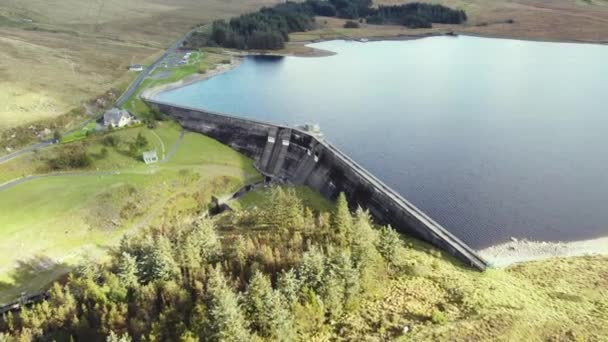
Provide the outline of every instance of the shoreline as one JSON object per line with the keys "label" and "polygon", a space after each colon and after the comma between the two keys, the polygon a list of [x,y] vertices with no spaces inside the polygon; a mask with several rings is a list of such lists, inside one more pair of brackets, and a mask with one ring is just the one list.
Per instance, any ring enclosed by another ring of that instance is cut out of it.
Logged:
{"label": "shoreline", "polygon": [[573,257],[579,257],[591,255],[608,255],[608,236],[598,238],[568,242],[554,242],[519,240],[515,240],[505,243],[489,247],[478,251],[479,255],[489,262],[491,268],[503,268],[515,264],[554,258]]}
{"label": "shoreline", "polygon": [[[388,41],[404,41],[421,39],[433,37],[456,37],[460,36],[469,37],[494,39],[515,40],[532,42],[551,43],[585,44],[598,45],[608,45],[608,40],[598,41],[585,40],[567,39],[545,39],[525,37],[485,34],[472,32],[449,30],[449,31],[416,33],[414,34],[404,34],[381,36],[357,37],[358,38],[342,37],[335,37],[324,39],[319,39],[294,42],[289,44],[298,45],[306,45],[336,40],[354,41],[363,42]],[[305,57],[311,57],[307,54],[296,53],[294,54],[276,54],[274,55]],[[310,47],[312,49],[326,51],[324,50]],[[335,55],[330,50],[330,55]],[[360,41],[364,39],[367,41]]]}
{"label": "shoreline", "polygon": [[231,64],[218,64],[215,69],[209,71],[204,74],[196,74],[187,76],[177,81],[150,88],[144,89],[139,96],[141,99],[152,98],[162,92],[168,91],[180,88],[197,82],[204,81],[229,71],[239,66],[243,61],[243,56],[238,56],[231,59]]}
{"label": "shoreline", "polygon": [[188,76],[178,81],[143,90],[139,97],[144,98],[152,98],[162,92],[173,90],[198,82],[207,80],[238,67],[243,61],[244,57],[253,56],[299,57],[303,58],[318,57],[328,57],[338,54],[335,52],[308,46],[312,44],[336,40],[353,41],[362,42],[360,43],[383,41],[404,41],[421,39],[433,37],[456,37],[461,36],[470,37],[526,41],[535,42],[558,43],[581,44],[608,45],[608,41],[593,41],[561,39],[539,39],[520,37],[513,37],[496,35],[480,34],[468,32],[449,31],[442,32],[428,32],[412,34],[404,34],[384,36],[375,36],[354,38],[342,37],[343,38],[336,37],[303,41],[289,42],[287,46],[303,46],[307,48],[307,52],[292,52],[286,51],[278,52],[267,50],[237,51],[230,51],[228,54],[234,58],[230,64],[220,64],[214,69],[204,74],[197,74]]}

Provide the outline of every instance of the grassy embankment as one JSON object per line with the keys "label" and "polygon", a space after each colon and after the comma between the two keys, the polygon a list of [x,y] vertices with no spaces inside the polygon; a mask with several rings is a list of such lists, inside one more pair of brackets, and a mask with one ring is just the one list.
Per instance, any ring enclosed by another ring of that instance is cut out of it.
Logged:
{"label": "grassy embankment", "polygon": [[221,49],[206,48],[192,53],[186,65],[170,67],[159,67],[148,77],[144,81],[132,96],[128,99],[123,107],[142,118],[147,118],[151,115],[148,108],[139,97],[143,90],[153,88],[162,85],[176,82],[190,76],[199,74],[203,75],[215,69],[219,64],[226,63],[230,63],[231,58],[228,54],[223,53]]}
{"label": "grassy embankment", "polygon": [[[87,140],[56,146],[40,152],[28,154],[0,165],[0,183],[29,174],[45,174],[51,171],[46,167],[46,160],[58,156],[61,151],[82,147],[93,159],[92,165],[85,169],[65,171],[83,173],[77,176],[64,175],[33,180],[0,191],[0,261],[0,303],[12,300],[23,291],[30,293],[37,291],[85,258],[99,258],[128,230],[156,222],[169,214],[202,209],[210,201],[211,195],[227,193],[260,177],[249,159],[212,139],[193,133],[186,133],[169,162],[145,166],[142,161],[131,156],[126,145],[141,132],[149,142],[149,149],[156,149],[162,159],[161,139],[167,152],[179,141],[180,130],[178,124],[163,122],[153,132],[145,127],[137,127],[91,137]],[[116,136],[121,142],[115,147],[104,146],[101,142],[106,136]],[[104,147],[108,154],[101,158]]]}

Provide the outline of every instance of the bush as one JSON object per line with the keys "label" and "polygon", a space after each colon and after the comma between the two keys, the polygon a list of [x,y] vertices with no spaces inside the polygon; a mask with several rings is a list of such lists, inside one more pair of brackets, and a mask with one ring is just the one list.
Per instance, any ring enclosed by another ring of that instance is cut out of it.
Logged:
{"label": "bush", "polygon": [[112,135],[108,135],[103,138],[101,142],[102,144],[103,145],[109,147],[116,147],[118,146],[120,142],[120,138],[117,136]]}
{"label": "bush", "polygon": [[47,164],[50,169],[55,170],[73,169],[86,168],[92,165],[92,159],[82,147],[76,147],[71,149],[64,149],[60,151],[58,156],[47,160]]}
{"label": "bush", "polygon": [[345,28],[359,28],[360,26],[358,22],[352,21],[348,21],[342,26]]}
{"label": "bush", "polygon": [[447,322],[447,318],[444,312],[437,310],[432,311],[431,320],[434,324],[443,324]]}

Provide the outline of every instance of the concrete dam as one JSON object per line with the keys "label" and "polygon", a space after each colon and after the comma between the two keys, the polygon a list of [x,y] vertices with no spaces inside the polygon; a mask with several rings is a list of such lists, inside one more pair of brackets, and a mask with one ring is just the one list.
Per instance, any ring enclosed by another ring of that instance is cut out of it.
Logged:
{"label": "concrete dam", "polygon": [[172,104],[149,98],[143,99],[150,107],[174,118],[186,129],[204,134],[221,142],[254,159],[257,169],[265,176],[295,184],[307,185],[319,192],[326,198],[334,200],[340,192],[344,192],[352,208],[359,206],[369,211],[377,224],[389,224],[398,231],[421,239],[443,250],[466,264],[479,270],[485,270],[487,263],[471,248],[335,147],[314,133],[295,128]]}

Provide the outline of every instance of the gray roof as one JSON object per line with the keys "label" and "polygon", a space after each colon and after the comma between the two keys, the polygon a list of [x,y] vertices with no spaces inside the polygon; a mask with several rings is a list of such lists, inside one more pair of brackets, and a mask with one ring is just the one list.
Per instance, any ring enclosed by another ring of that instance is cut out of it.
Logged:
{"label": "gray roof", "polygon": [[118,123],[122,117],[126,117],[129,118],[130,116],[129,112],[123,109],[113,108],[104,113],[104,122],[109,123],[109,122]]}
{"label": "gray roof", "polygon": [[153,151],[147,151],[143,152],[143,157],[144,159],[157,158],[157,154],[156,150],[151,150]]}

